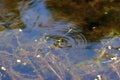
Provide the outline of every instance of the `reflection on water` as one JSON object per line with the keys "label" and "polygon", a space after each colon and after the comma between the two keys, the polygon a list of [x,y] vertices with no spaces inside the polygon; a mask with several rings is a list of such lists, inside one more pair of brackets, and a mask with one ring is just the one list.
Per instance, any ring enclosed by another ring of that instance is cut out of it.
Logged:
{"label": "reflection on water", "polygon": [[12,29],[21,28],[21,29],[25,27],[22,21],[21,20],[18,10],[16,6],[17,6],[17,2],[19,2],[17,0],[13,3],[12,3],[9,1],[5,1],[7,0],[3,1],[0,1],[1,6],[0,11],[1,9],[0,16],[0,24],[1,28],[0,26],[0,31],[4,31],[6,29]]}
{"label": "reflection on water", "polygon": [[[118,44],[120,44],[120,39],[119,37],[115,37],[112,39],[108,37],[98,42],[87,43],[87,41],[84,35],[84,33],[78,26],[78,25],[65,21],[59,20],[56,21],[52,16],[50,10],[46,8],[45,1],[35,0],[29,1],[23,2],[25,1],[16,1],[14,5],[10,4],[13,6],[8,8],[6,8],[10,5],[2,5],[6,3],[10,3],[5,0],[5,2],[3,1],[0,6],[4,6],[0,9],[2,9],[6,10],[4,15],[0,15],[0,27],[2,32],[0,34],[0,79],[3,80],[77,80],[75,79],[84,80],[94,80],[95,78],[99,78],[98,80],[101,78],[106,79],[106,78],[110,80],[115,79],[119,79],[120,75],[119,62],[119,53],[120,49]],[[114,74],[115,78],[113,77],[111,78],[111,74],[113,74]],[[16,8],[13,10],[9,10],[14,7]],[[18,9],[17,7],[16,3],[17,5],[18,3]],[[111,73],[107,74],[108,72]],[[2,14],[1,11],[0,14]]]}

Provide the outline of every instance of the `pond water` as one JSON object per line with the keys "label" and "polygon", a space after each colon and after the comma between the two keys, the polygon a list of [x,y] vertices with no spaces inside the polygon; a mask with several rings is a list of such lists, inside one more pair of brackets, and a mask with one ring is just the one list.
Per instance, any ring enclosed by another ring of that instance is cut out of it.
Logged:
{"label": "pond water", "polygon": [[67,21],[63,20],[55,19],[52,14],[50,9],[46,8],[46,4],[44,0],[36,0],[26,1],[12,0],[10,0],[15,2],[16,3],[12,3],[7,0],[1,0],[0,3],[0,11],[1,9],[0,16],[0,80],[119,80],[120,78],[120,58],[119,60],[120,52],[120,35],[114,35],[114,32],[112,32],[108,35],[104,36],[103,38],[98,41],[93,41],[91,42],[85,38],[88,37],[84,35],[84,33],[79,26],[72,22]]}

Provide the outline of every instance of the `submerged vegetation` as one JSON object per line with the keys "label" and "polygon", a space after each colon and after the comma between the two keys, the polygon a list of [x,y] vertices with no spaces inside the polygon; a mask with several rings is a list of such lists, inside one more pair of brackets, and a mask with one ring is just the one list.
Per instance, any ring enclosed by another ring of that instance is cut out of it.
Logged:
{"label": "submerged vegetation", "polygon": [[97,41],[104,37],[104,36],[109,35],[113,30],[114,32],[112,33],[117,34],[115,33],[120,33],[119,26],[120,28],[120,1],[118,0],[64,0],[66,1],[62,0],[48,0],[46,1],[47,3],[47,7],[52,10],[53,15],[56,19],[58,18],[64,20],[71,21],[77,23],[79,27],[83,30],[84,34],[89,41]]}
{"label": "submerged vegetation", "polygon": [[[0,68],[1,66],[0,72],[1,76],[0,79],[5,80],[9,78],[9,80],[19,79],[20,80],[52,80],[50,79],[56,80],[54,79],[63,80],[77,80],[75,79],[84,80],[88,80],[95,79],[100,80],[97,78],[101,78],[101,80],[106,80],[104,79],[111,80],[116,79],[116,80],[120,78],[120,70],[119,68],[120,64],[120,60],[119,53],[117,56],[117,53],[108,53],[109,50],[113,50],[110,48],[105,48],[115,42],[115,40],[120,40],[120,38],[117,37],[112,40],[106,42],[106,44],[101,47],[104,49],[99,49],[99,47],[97,53],[98,55],[96,57],[88,59],[85,56],[86,55],[81,53],[80,52],[81,56],[77,56],[80,54],[74,53],[74,57],[71,59],[69,56],[70,54],[66,52],[62,49],[58,47],[54,46],[48,42],[48,39],[46,34],[43,34],[43,36],[37,39],[36,40],[37,35],[32,37],[32,39],[28,39],[30,38],[22,31],[20,31],[14,30],[14,31],[7,33],[5,33],[1,34],[2,38],[1,40],[0,38],[0,62],[1,60]],[[80,58],[85,58],[87,59],[83,59],[83,61],[79,61]],[[113,74],[115,77],[110,78]],[[119,51],[119,48],[117,48],[116,51]],[[76,61],[75,63],[71,61]],[[98,77],[98,75],[100,76],[102,77]],[[23,41],[26,40],[28,41]],[[106,74],[109,73],[111,74]],[[24,36],[24,40],[23,38]]]}

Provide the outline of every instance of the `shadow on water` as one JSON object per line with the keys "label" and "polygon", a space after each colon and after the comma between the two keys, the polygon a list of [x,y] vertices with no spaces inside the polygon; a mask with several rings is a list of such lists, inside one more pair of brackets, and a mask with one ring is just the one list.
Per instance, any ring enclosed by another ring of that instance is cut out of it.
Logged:
{"label": "shadow on water", "polygon": [[[84,80],[97,80],[108,79],[110,80],[115,79],[115,77],[111,78],[111,74],[116,73],[115,74],[117,80],[118,79],[120,78],[119,60],[120,61],[119,57],[120,47],[118,44],[120,44],[120,38],[112,33],[107,36],[104,38],[98,41],[91,42],[87,41],[85,34],[84,30],[89,32],[89,29],[85,30],[87,29],[80,27],[82,25],[78,25],[72,22],[60,19],[55,19],[50,9],[46,8],[46,4],[45,1],[39,0],[33,0],[29,1],[25,0],[21,1],[17,0],[12,0],[15,2],[13,3],[5,0],[1,0],[0,5],[1,6],[0,11],[1,9],[0,16],[0,31],[1,29],[0,36],[0,68],[1,66],[0,73],[0,79],[3,80],[10,78],[7,80],[63,80],[77,80],[75,79]],[[91,23],[89,26],[92,25],[96,27],[97,23]],[[110,71],[112,73],[110,74],[106,74]],[[84,25],[87,26],[89,25]]]}

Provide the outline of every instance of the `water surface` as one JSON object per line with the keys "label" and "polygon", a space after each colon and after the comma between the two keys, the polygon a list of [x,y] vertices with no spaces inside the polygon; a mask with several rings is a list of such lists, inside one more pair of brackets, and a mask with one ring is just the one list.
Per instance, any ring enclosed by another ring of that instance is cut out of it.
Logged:
{"label": "water surface", "polygon": [[1,1],[0,6],[2,6],[0,9],[2,10],[0,13],[0,68],[1,66],[0,73],[0,79],[3,80],[77,80],[75,79],[82,80],[95,80],[93,79],[99,80],[98,78],[113,80],[119,80],[120,76],[119,63],[120,44],[120,40],[119,35],[116,35],[111,37],[112,33],[111,31],[111,34],[104,37],[100,40],[91,42],[87,40],[85,35],[81,28],[76,24],[70,21],[63,20],[59,19],[56,20],[53,16],[50,9],[46,8],[46,4],[45,1],[36,0],[28,1],[15,1],[15,4],[10,4],[10,2],[5,0],[6,1]]}

